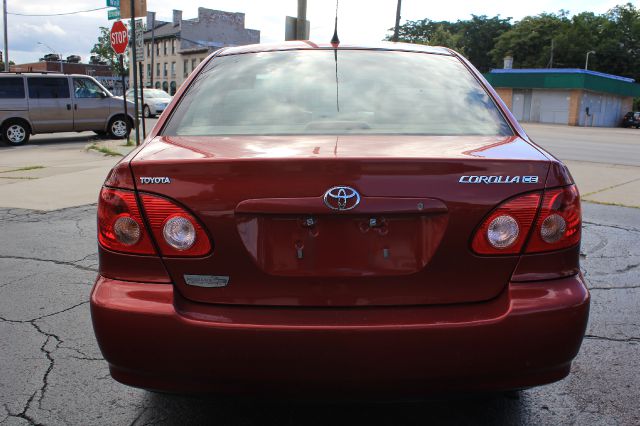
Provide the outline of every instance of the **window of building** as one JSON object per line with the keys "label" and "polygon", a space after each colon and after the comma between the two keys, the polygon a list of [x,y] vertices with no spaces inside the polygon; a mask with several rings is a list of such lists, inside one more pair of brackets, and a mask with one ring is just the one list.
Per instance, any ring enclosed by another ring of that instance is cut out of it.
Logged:
{"label": "window of building", "polygon": [[171,81],[170,86],[170,92],[169,92],[171,96],[175,95],[177,86],[175,81]]}
{"label": "window of building", "polygon": [[176,75],[176,62],[171,62],[171,77],[175,77]]}
{"label": "window of building", "polygon": [[166,81],[162,83],[162,89],[166,92],[168,93],[168,81],[167,83]]}
{"label": "window of building", "polygon": [[167,54],[167,42],[166,39],[163,43],[163,48],[165,57]]}
{"label": "window of building", "polygon": [[151,44],[150,43],[146,43],[146,54],[149,58],[150,54],[150,48]]}
{"label": "window of building", "polygon": [[160,73],[161,65],[160,63],[156,63],[156,76],[159,77],[160,77]]}
{"label": "window of building", "polygon": [[196,66],[196,64],[197,60],[195,58],[191,60],[191,71],[195,70]]}
{"label": "window of building", "polygon": [[156,55],[159,56],[160,54],[160,43],[158,43],[160,42],[156,43]]}
{"label": "window of building", "polygon": [[199,59],[199,61],[200,63],[204,61],[205,58],[203,57]]}
{"label": "window of building", "polygon": [[175,48],[176,40],[174,39],[172,39],[171,44],[171,51],[172,55],[175,54]]}
{"label": "window of building", "polygon": [[148,63],[146,66],[147,72],[146,74],[148,79],[149,78],[151,77],[151,64]]}
{"label": "window of building", "polygon": [[188,67],[189,63],[188,60],[185,59],[183,62],[183,77],[187,77],[189,74]]}
{"label": "window of building", "polygon": [[156,89],[160,89],[161,85],[161,83],[157,81],[155,83],[155,87]]}
{"label": "window of building", "polygon": [[0,78],[0,99],[24,99],[25,95],[24,85],[24,81],[23,77],[10,77],[6,78]]}
{"label": "window of building", "polygon": [[29,98],[36,99],[51,99],[62,98],[66,99],[70,98],[68,79],[66,77],[62,78],[40,77],[33,77],[28,78],[29,94]]}
{"label": "window of building", "polygon": [[167,77],[168,75],[168,63],[164,63],[163,66],[163,77]]}

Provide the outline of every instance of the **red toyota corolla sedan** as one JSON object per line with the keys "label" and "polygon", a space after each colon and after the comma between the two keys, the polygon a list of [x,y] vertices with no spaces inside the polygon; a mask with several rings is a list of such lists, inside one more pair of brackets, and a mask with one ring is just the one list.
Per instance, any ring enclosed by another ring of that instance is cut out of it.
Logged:
{"label": "red toyota corolla sedan", "polygon": [[91,296],[91,312],[97,340],[114,378],[127,385],[165,391],[310,396],[405,397],[449,391],[520,389],[565,378],[581,344],[588,318],[589,294],[579,270],[581,215],[578,191],[565,165],[531,141],[486,81],[464,58],[445,48],[398,44],[367,47],[294,42],[226,48],[211,55],[186,81],[145,142],[113,168],[101,190],[98,207],[99,274]]}

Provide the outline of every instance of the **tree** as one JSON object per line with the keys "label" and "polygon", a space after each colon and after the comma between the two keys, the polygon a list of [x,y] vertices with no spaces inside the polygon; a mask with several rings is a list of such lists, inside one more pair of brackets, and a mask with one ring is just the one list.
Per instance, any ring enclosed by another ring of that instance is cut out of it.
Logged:
{"label": "tree", "polygon": [[[490,53],[494,64],[499,66],[502,62],[504,57],[511,55],[514,59],[514,66],[521,68],[543,68],[551,66],[550,60],[552,39],[554,40],[567,30],[570,25],[570,21],[567,17],[565,12],[561,10],[560,14],[543,13],[536,16],[528,16],[517,22],[507,31],[501,34],[496,40],[495,46]],[[554,59],[556,54],[556,49],[554,49]]]}
{"label": "tree", "polygon": [[128,66],[129,60],[127,55],[124,56],[124,70],[121,68],[118,57],[111,47],[110,40],[110,29],[106,27],[100,27],[100,36],[98,37],[98,41],[91,50],[91,53],[96,55],[99,60],[105,62],[110,65],[116,74],[120,75],[124,72],[125,76],[129,74]]}
{"label": "tree", "polygon": [[472,19],[453,23],[445,21],[433,21],[426,19],[415,21],[409,21],[400,27],[399,40],[406,42],[441,46],[452,48],[466,56],[480,71],[485,72],[491,68],[492,60],[487,54],[493,48],[495,39],[510,28],[510,18],[503,19],[498,16],[492,17],[472,15]]}
{"label": "tree", "polygon": [[466,57],[482,72],[487,72],[492,68],[493,62],[488,54],[494,47],[496,39],[511,28],[511,18],[502,18],[498,15],[490,18],[485,15],[480,16],[472,15],[472,20],[458,21],[460,29],[462,49]]}

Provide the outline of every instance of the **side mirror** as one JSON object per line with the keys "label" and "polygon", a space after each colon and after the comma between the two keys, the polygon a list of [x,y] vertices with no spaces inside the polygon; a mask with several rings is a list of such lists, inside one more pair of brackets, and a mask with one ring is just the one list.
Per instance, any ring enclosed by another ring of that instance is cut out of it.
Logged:
{"label": "side mirror", "polygon": [[106,93],[102,92],[99,92],[99,94],[100,98],[104,99],[108,97]]}

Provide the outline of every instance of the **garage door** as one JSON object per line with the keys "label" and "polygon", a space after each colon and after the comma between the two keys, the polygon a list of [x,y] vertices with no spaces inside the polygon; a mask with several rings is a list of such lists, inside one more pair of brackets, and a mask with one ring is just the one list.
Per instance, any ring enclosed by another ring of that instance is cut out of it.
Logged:
{"label": "garage door", "polygon": [[568,124],[569,118],[569,113],[570,95],[569,91],[538,90],[534,90],[532,96],[531,121],[543,123],[564,124]]}

